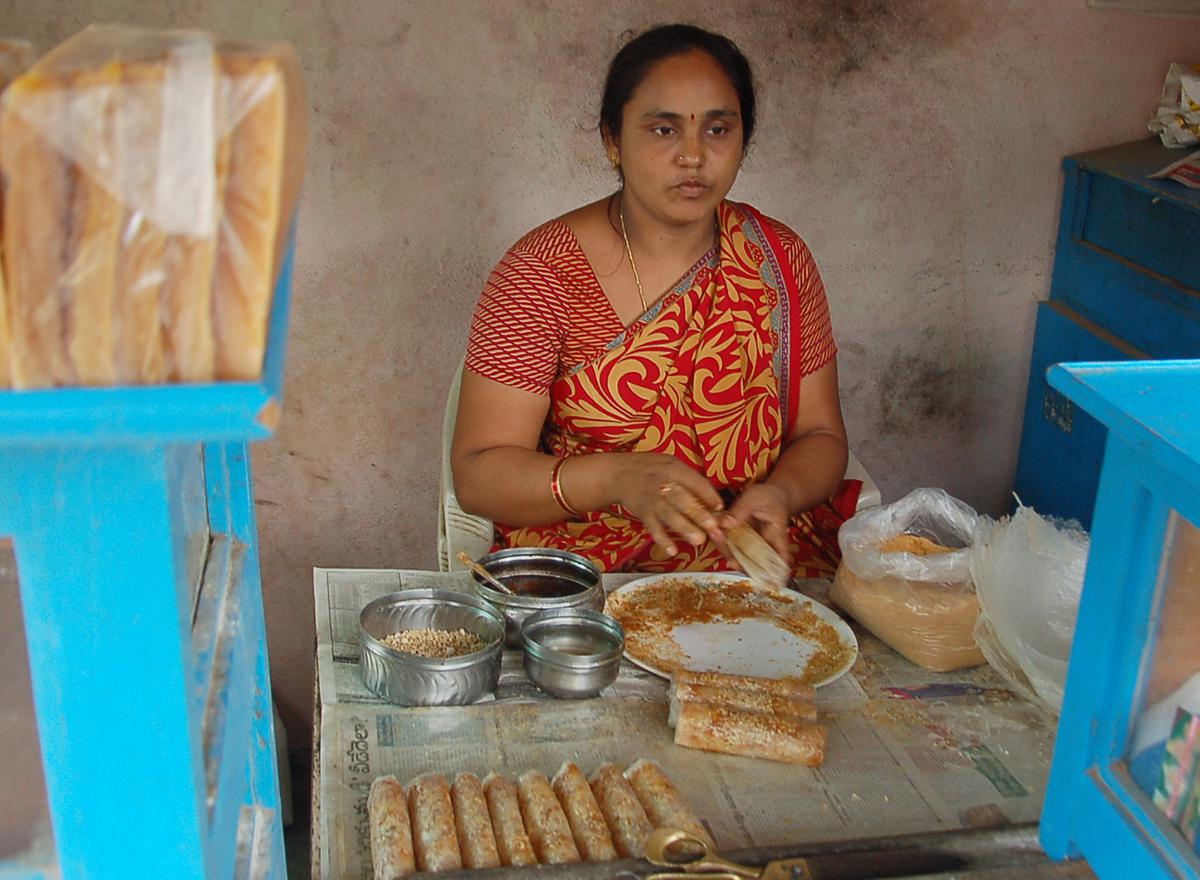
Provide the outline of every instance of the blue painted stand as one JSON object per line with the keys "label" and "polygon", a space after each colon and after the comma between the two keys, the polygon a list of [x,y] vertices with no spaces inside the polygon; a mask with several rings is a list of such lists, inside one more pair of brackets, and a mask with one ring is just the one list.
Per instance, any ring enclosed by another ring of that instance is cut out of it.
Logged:
{"label": "blue painted stand", "polygon": [[28,643],[33,691],[57,856],[56,864],[0,863],[0,877],[90,879],[286,877],[248,442],[269,437],[279,417],[294,246],[289,248],[275,291],[264,375],[257,383],[0,392],[0,533],[13,536]]}
{"label": "blue painted stand", "polygon": [[1129,363],[1076,364],[1053,367],[1048,382],[1106,426],[1108,435],[1094,515],[1090,553],[1070,661],[1063,708],[1040,830],[1043,847],[1054,858],[1083,856],[1101,877],[1146,879],[1200,876],[1200,860],[1130,778],[1125,762],[1130,733],[1140,707],[1142,677],[1147,673],[1161,606],[1160,572],[1169,518],[1173,510],[1194,524],[1200,524],[1200,360]]}

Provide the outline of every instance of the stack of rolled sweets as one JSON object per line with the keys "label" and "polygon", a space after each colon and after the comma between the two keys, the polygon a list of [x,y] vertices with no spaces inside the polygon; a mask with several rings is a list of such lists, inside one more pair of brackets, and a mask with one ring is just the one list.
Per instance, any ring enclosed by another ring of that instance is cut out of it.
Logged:
{"label": "stack of rolled sweets", "polygon": [[222,41],[198,31],[157,31],[102,25],[88,28],[51,51],[9,85],[0,99],[0,173],[3,177],[3,268],[6,285],[0,304],[0,384],[17,388],[130,385],[252,379],[261,374],[273,291],[286,248],[304,166],[307,112],[298,57],[288,44]]}
{"label": "stack of rolled sweets", "polygon": [[623,772],[616,764],[603,763],[588,780],[575,763],[565,762],[551,780],[535,769],[519,774],[515,783],[492,771],[481,781],[470,773],[459,774],[451,786],[440,773],[426,773],[411,781],[407,793],[393,775],[376,778],[368,796],[372,861],[376,880],[399,880],[416,872],[602,861],[643,856],[647,837],[657,827],[683,828],[715,846],[707,830],[691,810],[663,770],[653,762],[640,759]]}
{"label": "stack of rolled sweets", "polygon": [[684,747],[811,766],[820,766],[824,760],[826,728],[818,723],[812,687],[795,678],[770,678],[713,672],[693,672],[681,670],[673,676],[668,723],[675,730],[674,743]]}

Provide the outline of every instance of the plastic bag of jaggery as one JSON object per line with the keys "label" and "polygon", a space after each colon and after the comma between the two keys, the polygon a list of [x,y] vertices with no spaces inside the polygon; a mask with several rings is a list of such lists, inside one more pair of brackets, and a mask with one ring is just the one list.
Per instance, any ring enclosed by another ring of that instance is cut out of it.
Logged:
{"label": "plastic bag of jaggery", "polygon": [[51,51],[9,86],[0,99],[0,167],[4,189],[3,237],[7,291],[4,309],[10,335],[6,356],[15,388],[253,379],[261,373],[272,294],[287,243],[304,165],[307,112],[297,55],[286,43],[228,43],[205,33],[92,26]]}
{"label": "plastic bag of jaggery", "polygon": [[838,534],[843,556],[831,592],[831,600],[888,645],[919,666],[941,672],[979,665],[986,662],[972,635],[980,608],[971,579],[969,555],[978,517],[971,508],[939,489],[917,489],[893,504],[864,510],[845,523]]}

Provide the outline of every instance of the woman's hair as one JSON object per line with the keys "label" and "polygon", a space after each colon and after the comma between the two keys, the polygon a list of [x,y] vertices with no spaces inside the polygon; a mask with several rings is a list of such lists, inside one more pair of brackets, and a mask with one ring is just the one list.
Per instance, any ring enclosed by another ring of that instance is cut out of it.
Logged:
{"label": "woman's hair", "polygon": [[600,108],[600,130],[602,137],[607,130],[614,138],[620,135],[623,109],[634,91],[654,64],[664,59],[697,50],[707,53],[719,64],[729,78],[739,98],[743,137],[743,151],[748,147],[755,125],[755,91],[750,64],[734,42],[724,36],[688,24],[672,24],[655,27],[642,33],[627,43],[617,52],[609,66]]}

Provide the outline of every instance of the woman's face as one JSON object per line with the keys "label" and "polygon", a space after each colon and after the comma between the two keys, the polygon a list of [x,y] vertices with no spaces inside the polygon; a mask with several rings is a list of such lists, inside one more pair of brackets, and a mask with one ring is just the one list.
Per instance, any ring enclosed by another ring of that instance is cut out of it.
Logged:
{"label": "woman's face", "polygon": [[664,59],[652,66],[623,109],[620,138],[608,138],[610,152],[617,150],[625,180],[625,197],[661,221],[677,226],[709,220],[734,183],[743,154],[743,135],[738,94],[726,73],[708,53],[697,50]]}

